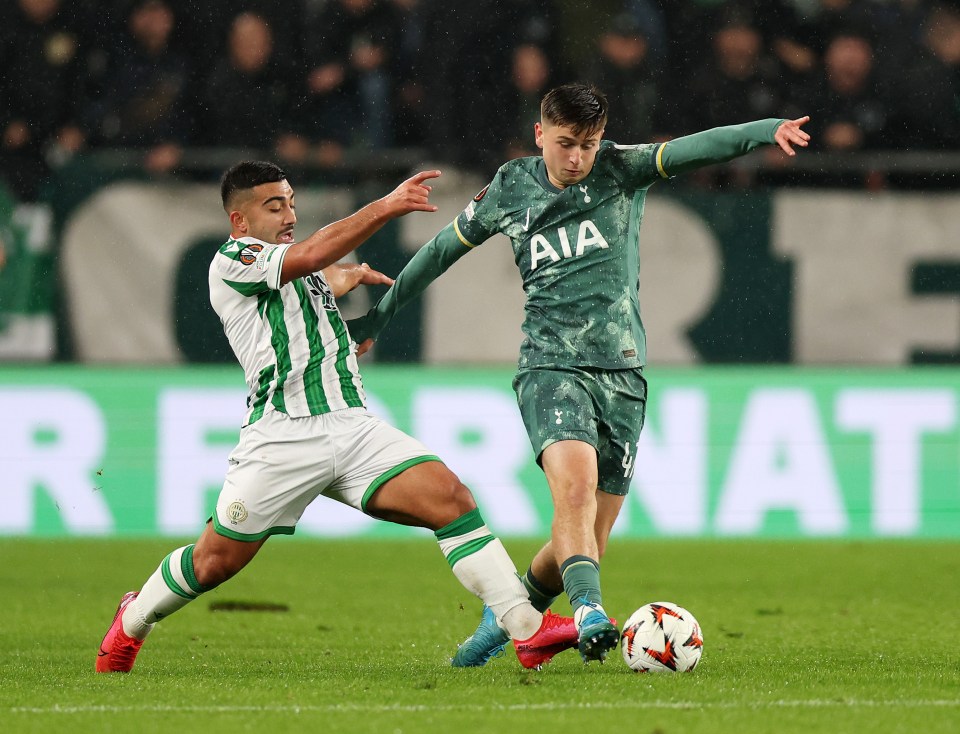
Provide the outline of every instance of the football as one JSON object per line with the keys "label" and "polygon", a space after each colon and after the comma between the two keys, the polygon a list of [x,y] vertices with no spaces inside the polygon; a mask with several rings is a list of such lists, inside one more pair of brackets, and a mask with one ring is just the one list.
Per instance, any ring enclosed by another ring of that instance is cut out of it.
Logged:
{"label": "football", "polygon": [[626,621],[621,632],[621,650],[625,661],[630,668],[638,672],[658,671],[675,672],[692,671],[700,660],[703,648],[703,636],[698,620],[687,610],[671,602],[654,602],[639,608]]}

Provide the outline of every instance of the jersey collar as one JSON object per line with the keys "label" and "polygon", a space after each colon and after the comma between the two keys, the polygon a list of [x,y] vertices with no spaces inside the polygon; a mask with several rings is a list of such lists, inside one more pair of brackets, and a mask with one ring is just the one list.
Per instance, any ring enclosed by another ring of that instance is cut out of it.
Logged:
{"label": "jersey collar", "polygon": [[549,180],[544,160],[541,156],[537,161],[536,166],[536,177],[545,190],[555,193],[561,193],[564,189],[559,188],[556,186]]}

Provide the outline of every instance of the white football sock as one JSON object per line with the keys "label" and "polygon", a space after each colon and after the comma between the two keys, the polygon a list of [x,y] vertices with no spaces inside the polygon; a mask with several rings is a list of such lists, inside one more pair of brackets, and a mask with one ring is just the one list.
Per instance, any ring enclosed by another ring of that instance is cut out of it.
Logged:
{"label": "white football sock", "polygon": [[465,588],[480,598],[491,610],[513,639],[525,640],[534,635],[542,623],[542,615],[531,605],[529,597],[513,563],[500,541],[494,537],[485,524],[478,509],[474,508],[451,523],[435,532],[439,545],[455,575]]}
{"label": "white football sock", "polygon": [[513,563],[499,539],[494,538],[477,551],[463,557],[454,564],[452,570],[463,586],[480,598],[491,610],[513,639],[525,640],[534,635],[542,623],[542,615],[530,603],[529,598]]}
{"label": "white football sock", "polygon": [[155,623],[180,609],[199,596],[205,589],[197,582],[193,567],[193,544],[172,551],[144,584],[137,597],[125,609],[122,616],[122,623],[125,634],[138,639],[144,639],[153,627]]}

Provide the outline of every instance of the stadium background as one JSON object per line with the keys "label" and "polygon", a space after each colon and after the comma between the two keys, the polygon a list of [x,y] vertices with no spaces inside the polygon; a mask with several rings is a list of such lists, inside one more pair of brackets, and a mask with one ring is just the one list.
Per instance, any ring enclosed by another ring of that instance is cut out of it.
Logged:
{"label": "stadium background", "polygon": [[[960,14],[955,3],[883,0],[479,2],[305,0],[287,4],[281,18],[264,2],[69,2],[19,0],[0,9],[2,48],[0,244],[0,533],[12,535],[194,535],[210,510],[242,412],[243,385],[206,298],[207,258],[225,234],[215,179],[230,162],[254,155],[282,160],[297,190],[301,235],[385,192],[414,167],[440,166],[436,215],[412,215],[384,229],[356,254],[389,274],[461,208],[507,156],[528,153],[537,99],[551,84],[575,78],[594,79],[614,100],[608,137],[623,143],[656,140],[755,117],[811,114],[815,145],[792,161],[764,153],[653,188],[642,232],[642,303],[650,337],[651,404],[631,499],[616,532],[624,536],[960,537],[960,432],[957,407],[960,352],[960,155]],[[505,535],[546,536],[550,500],[532,461],[509,387],[520,331],[522,295],[507,243],[495,239],[460,263],[396,321],[363,366],[374,409],[434,447],[476,492],[492,526]],[[408,535],[320,502],[304,517],[302,535]],[[356,292],[342,302],[347,315],[361,313],[376,294]]]}

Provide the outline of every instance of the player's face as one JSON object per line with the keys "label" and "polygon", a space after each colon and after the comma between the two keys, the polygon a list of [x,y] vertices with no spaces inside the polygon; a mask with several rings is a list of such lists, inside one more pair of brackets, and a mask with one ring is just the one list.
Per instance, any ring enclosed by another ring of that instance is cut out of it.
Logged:
{"label": "player's face", "polygon": [[253,188],[250,193],[238,206],[238,210],[230,216],[234,226],[242,236],[252,236],[265,242],[277,244],[294,243],[294,228],[297,221],[295,211],[294,191],[286,179],[278,182],[261,184]]}
{"label": "player's face", "polygon": [[577,134],[569,127],[545,122],[535,124],[535,138],[537,146],[542,149],[549,180],[560,189],[577,183],[586,177],[592,170],[603,132],[603,129]]}

